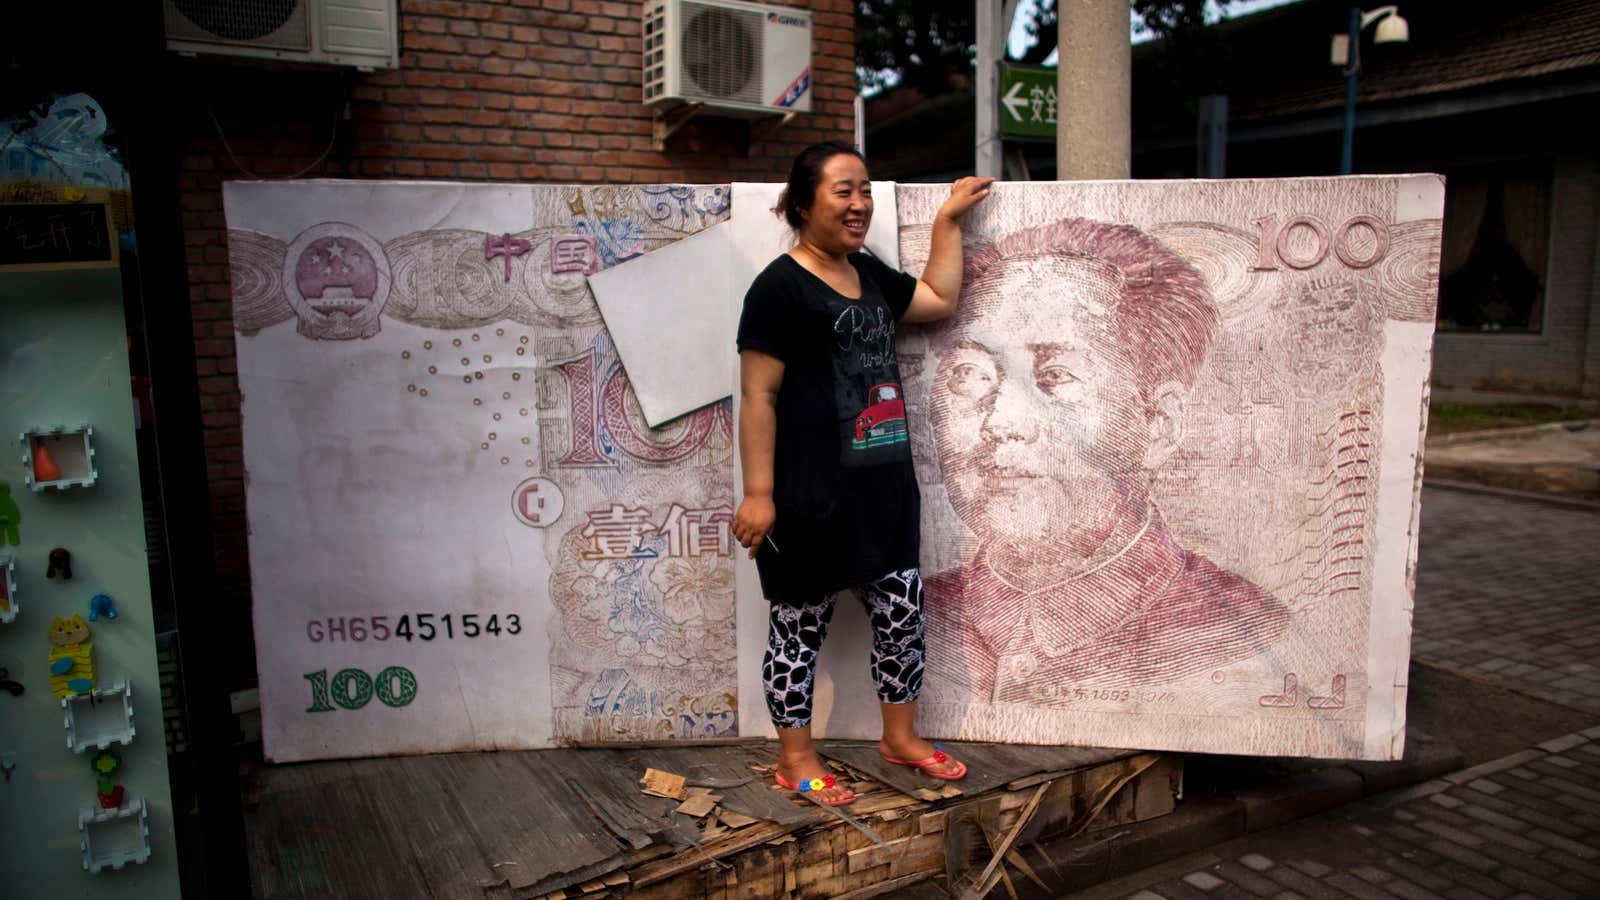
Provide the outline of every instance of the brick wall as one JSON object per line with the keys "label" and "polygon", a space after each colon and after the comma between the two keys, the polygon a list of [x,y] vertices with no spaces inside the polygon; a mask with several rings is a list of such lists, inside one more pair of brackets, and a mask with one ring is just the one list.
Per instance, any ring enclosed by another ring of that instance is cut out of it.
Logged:
{"label": "brick wall", "polygon": [[[782,180],[796,150],[818,140],[850,140],[853,132],[853,5],[845,0],[785,3],[814,11],[813,110],[778,128],[774,120],[696,119],[671,137],[664,152],[653,149],[653,114],[641,104],[641,3],[591,0],[502,0],[495,2],[400,0],[400,68],[375,74],[288,70],[204,60],[170,60],[174,88],[181,94],[181,196],[210,491],[211,530],[221,591],[214,628],[228,635],[250,635],[250,598],[242,449],[221,184],[225,179],[290,176],[347,178],[629,183]],[[254,681],[254,659],[241,652],[234,680],[240,686]]]}

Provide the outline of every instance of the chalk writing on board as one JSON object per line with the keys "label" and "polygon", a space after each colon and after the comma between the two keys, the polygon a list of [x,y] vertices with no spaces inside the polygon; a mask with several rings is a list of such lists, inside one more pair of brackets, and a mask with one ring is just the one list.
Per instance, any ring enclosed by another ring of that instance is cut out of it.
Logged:
{"label": "chalk writing on board", "polygon": [[114,262],[114,249],[105,205],[86,203],[32,203],[0,205],[0,266],[17,266],[108,263]]}

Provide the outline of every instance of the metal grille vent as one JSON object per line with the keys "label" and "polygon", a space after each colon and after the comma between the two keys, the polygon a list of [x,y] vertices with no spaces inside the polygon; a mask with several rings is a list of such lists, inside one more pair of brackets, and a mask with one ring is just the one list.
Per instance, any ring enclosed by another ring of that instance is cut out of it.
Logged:
{"label": "metal grille vent", "polygon": [[187,711],[182,688],[182,669],[177,631],[157,632],[158,678],[160,687],[167,751],[169,755],[185,752],[189,747],[187,742],[188,734],[186,725]]}
{"label": "metal grille vent", "polygon": [[304,0],[166,0],[167,33],[169,37],[188,40],[242,43],[296,50],[309,50],[311,37]]}
{"label": "metal grille vent", "polygon": [[644,46],[644,100],[648,102],[663,94],[665,90],[665,66],[666,42],[665,25],[666,11],[664,5],[659,4],[647,9],[643,26]]}
{"label": "metal grille vent", "polygon": [[711,98],[760,103],[762,43],[764,23],[761,13],[740,11],[684,2],[682,7],[686,22],[682,38],[684,72],[693,87],[692,93]]}

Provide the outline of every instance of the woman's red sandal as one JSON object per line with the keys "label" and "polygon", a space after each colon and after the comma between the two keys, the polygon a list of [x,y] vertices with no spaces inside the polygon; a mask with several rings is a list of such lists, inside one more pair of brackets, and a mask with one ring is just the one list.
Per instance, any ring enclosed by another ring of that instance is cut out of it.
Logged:
{"label": "woman's red sandal", "polygon": [[[836,787],[838,782],[833,774],[827,774],[821,778],[803,779],[796,783],[789,782],[780,774],[774,772],[774,779],[780,787],[808,795],[812,793]],[[829,806],[843,806],[852,803],[857,799],[853,792],[846,789],[846,799],[840,799],[832,801],[825,801],[817,797],[808,797],[816,802]]]}
{"label": "woman's red sandal", "polygon": [[887,762],[916,769],[928,776],[945,780],[958,780],[964,777],[968,771],[966,765],[958,761],[954,761],[958,768],[952,772],[945,772],[933,771],[930,767],[947,763],[952,761],[948,755],[944,753],[940,745],[934,743],[935,751],[933,755],[921,760],[903,760],[891,757],[880,751],[880,755]]}

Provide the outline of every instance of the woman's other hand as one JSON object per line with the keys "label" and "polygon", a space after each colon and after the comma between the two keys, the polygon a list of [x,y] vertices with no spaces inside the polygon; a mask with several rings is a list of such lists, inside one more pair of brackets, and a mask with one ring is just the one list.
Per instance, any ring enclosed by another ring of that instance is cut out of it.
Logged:
{"label": "woman's other hand", "polygon": [[776,517],[775,504],[770,496],[746,496],[738,508],[734,517],[733,528],[735,536],[744,547],[748,548],[750,558],[754,558],[762,542],[773,527]]}

